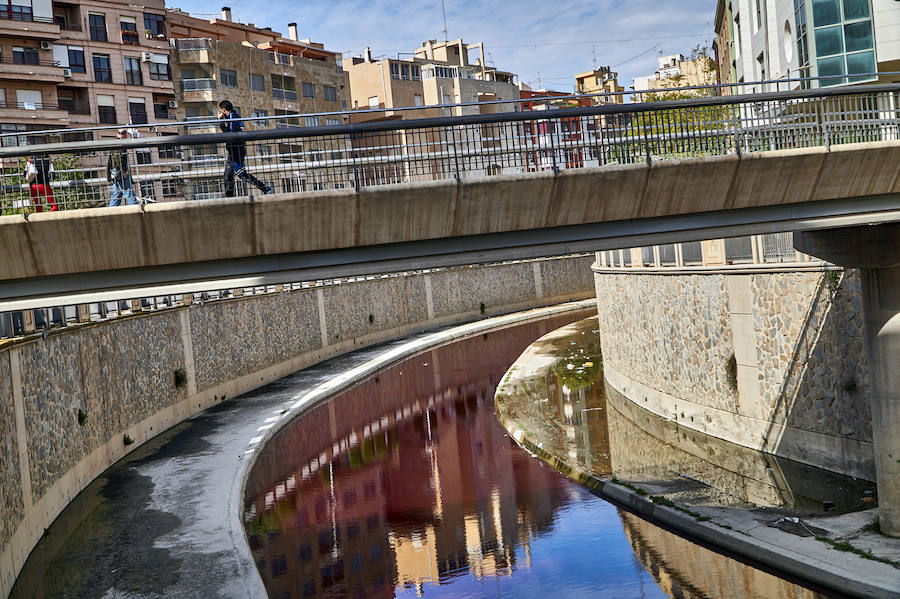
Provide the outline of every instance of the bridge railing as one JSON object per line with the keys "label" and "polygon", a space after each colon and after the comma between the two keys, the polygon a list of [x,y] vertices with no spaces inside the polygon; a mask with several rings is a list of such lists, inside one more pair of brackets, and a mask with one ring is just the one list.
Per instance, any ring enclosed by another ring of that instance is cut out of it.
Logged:
{"label": "bridge railing", "polygon": [[[121,195],[121,203],[208,199],[231,195],[309,192],[342,189],[356,189],[389,184],[484,178],[498,175],[592,167],[900,139],[900,84],[878,85],[557,109],[480,114],[307,127],[283,115],[274,121],[278,128],[232,133],[180,135],[0,148],[0,208],[3,214],[28,214],[32,211],[102,207]],[[48,186],[29,185],[24,176],[26,159],[43,154],[51,159],[54,172]],[[128,176],[117,176],[123,153],[127,158]],[[235,174],[233,187],[223,175],[227,165]]]}

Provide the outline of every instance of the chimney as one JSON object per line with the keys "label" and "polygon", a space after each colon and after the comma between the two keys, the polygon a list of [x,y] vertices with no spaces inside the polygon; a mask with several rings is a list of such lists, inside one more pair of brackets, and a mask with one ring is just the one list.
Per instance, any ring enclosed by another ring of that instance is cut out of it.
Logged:
{"label": "chimney", "polygon": [[298,30],[296,21],[288,24],[289,39],[294,41],[298,41]]}
{"label": "chimney", "polygon": [[231,11],[230,7],[225,6],[221,8],[222,18],[224,21],[228,21],[228,22],[232,21]]}
{"label": "chimney", "polygon": [[365,47],[365,51],[364,55],[366,63],[367,62],[372,62],[372,57],[370,47]]}

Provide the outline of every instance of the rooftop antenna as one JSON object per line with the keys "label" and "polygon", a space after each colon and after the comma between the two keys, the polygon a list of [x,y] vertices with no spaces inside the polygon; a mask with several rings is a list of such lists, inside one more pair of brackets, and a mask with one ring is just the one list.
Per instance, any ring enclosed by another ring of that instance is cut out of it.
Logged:
{"label": "rooftop antenna", "polygon": [[597,68],[596,46],[596,44],[595,43],[593,46],[592,44],[592,54],[593,70],[596,70]]}
{"label": "rooftop antenna", "polygon": [[448,40],[448,35],[446,18],[445,1],[441,0],[442,9],[443,27],[444,41],[447,42]]}

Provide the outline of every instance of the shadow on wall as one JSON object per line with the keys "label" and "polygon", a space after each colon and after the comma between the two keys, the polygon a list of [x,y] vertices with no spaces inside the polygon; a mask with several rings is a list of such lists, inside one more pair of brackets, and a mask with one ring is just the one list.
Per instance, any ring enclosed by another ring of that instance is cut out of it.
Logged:
{"label": "shadow on wall", "polygon": [[[871,452],[868,446],[872,441],[867,377],[868,369],[864,346],[860,275],[858,270],[837,271],[831,270],[821,274],[803,319],[790,318],[797,306],[782,300],[783,294],[776,281],[754,276],[753,287],[756,303],[754,307],[754,328],[757,339],[761,393],[764,405],[770,406],[769,426],[764,435],[766,450],[819,464],[831,464],[834,470],[855,473],[873,481],[875,476]],[[820,443],[810,443],[810,437],[797,431],[809,431],[842,439],[841,451],[836,454],[833,445],[824,437]],[[780,356],[787,358],[786,350],[791,352],[782,373],[773,365]]]}

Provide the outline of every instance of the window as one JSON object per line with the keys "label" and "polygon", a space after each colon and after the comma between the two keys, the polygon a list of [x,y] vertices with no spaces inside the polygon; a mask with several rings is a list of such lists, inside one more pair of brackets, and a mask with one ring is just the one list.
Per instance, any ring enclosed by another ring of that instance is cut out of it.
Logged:
{"label": "window", "polygon": [[165,15],[151,14],[144,13],[144,21],[145,33],[149,39],[165,39],[166,37]]}
{"label": "window", "polygon": [[148,116],[146,110],[145,103],[143,98],[129,98],[129,113],[131,120],[131,124],[144,124],[148,123]]}
{"label": "window", "polygon": [[140,165],[146,165],[152,163],[152,155],[151,150],[147,149],[136,149],[135,152],[136,159],[136,163]]}
{"label": "window", "polygon": [[315,90],[315,84],[307,82],[302,82],[302,97],[306,98],[315,99],[316,95]]}
{"label": "window", "polygon": [[254,109],[253,108],[251,115],[253,117],[264,117],[268,116],[266,110]]}
{"label": "window", "polygon": [[373,96],[368,98],[368,104],[369,108],[379,108],[379,100],[378,96]]}
{"label": "window", "polygon": [[272,85],[272,94],[273,98],[282,100],[293,101],[297,100],[296,86],[294,78],[280,75],[273,74],[271,75]]}
{"label": "window", "polygon": [[331,126],[335,126],[343,124],[340,118],[326,118],[326,125]]}
{"label": "window", "polygon": [[[149,68],[150,78],[153,80],[161,80],[166,81],[171,80],[171,71],[167,56],[154,54],[153,58],[149,64]],[[164,61],[157,60],[157,57],[164,58]]]}
{"label": "window", "polygon": [[816,61],[818,76],[834,76],[821,82],[821,87],[874,79],[873,74],[876,70],[873,31],[870,4],[869,0],[813,0],[812,5]]}
{"label": "window", "polygon": [[120,19],[120,29],[123,44],[134,45],[139,44],[139,38],[137,29],[136,18],[123,16]]}
{"label": "window", "polygon": [[255,74],[251,73],[249,76],[249,82],[251,91],[256,91],[265,92],[265,79],[263,75]]}
{"label": "window", "polygon": [[17,107],[29,110],[37,110],[43,108],[42,96],[42,92],[38,90],[16,90]]}
{"label": "window", "polygon": [[411,65],[411,76],[412,80],[416,80],[416,81],[420,80],[421,76],[421,72],[420,67],[419,65]]}
{"label": "window", "polygon": [[123,59],[125,71],[125,82],[129,85],[143,85],[141,67],[140,60],[136,57],[131,57],[125,56]]}
{"label": "window", "polygon": [[402,79],[405,80],[409,80],[411,79],[410,70],[410,65],[406,64],[402,64],[404,65],[401,65]]}
{"label": "window", "polygon": [[220,69],[220,75],[219,80],[222,86],[227,87],[237,87],[237,75],[236,71],[232,70],[224,69]]}
{"label": "window", "polygon": [[40,63],[38,49],[30,47],[13,47],[12,50],[14,64],[38,65]]}
{"label": "window", "polygon": [[391,76],[394,79],[401,79],[400,70],[400,65],[394,62],[390,62],[390,66]]}
{"label": "window", "polygon": [[69,46],[68,51],[69,67],[72,73],[86,73],[85,57],[83,49],[79,47],[73,47]]}
{"label": "window", "polygon": [[23,2],[13,3],[7,7],[5,2],[4,5],[4,13],[8,7],[9,13],[9,19],[16,21],[33,21],[33,15],[31,3],[30,0],[26,6]]}
{"label": "window", "polygon": [[165,197],[170,197],[178,195],[178,185],[176,181],[172,180],[166,180],[165,178],[162,182],[162,195]]}
{"label": "window", "polygon": [[143,181],[139,183],[140,196],[144,198],[152,198],[155,196],[154,189],[154,185],[152,181]]}
{"label": "window", "polygon": [[105,15],[101,14],[89,14],[89,21],[90,39],[93,41],[99,41],[104,42],[108,41],[106,27]]}
{"label": "window", "polygon": [[762,13],[761,0],[755,0],[755,10],[756,8],[755,15],[756,16],[755,23],[755,31],[759,31],[762,27]]}
{"label": "window", "polygon": [[93,54],[94,80],[97,82],[112,82],[109,55],[103,54]]}
{"label": "window", "polygon": [[423,104],[423,98],[421,94],[415,94],[413,98],[414,100],[414,106],[422,106]]}
{"label": "window", "polygon": [[178,158],[178,152],[176,146],[161,146],[158,150],[159,155],[160,159],[174,159]]}
{"label": "window", "polygon": [[168,105],[166,101],[162,101],[156,100],[153,105],[154,109],[154,119],[169,119]]}
{"label": "window", "polygon": [[336,102],[337,98],[336,88],[332,86],[324,85],[323,88],[323,96],[325,101]]}
{"label": "window", "polygon": [[111,95],[97,95],[97,101],[99,116],[99,120],[101,124],[116,124],[117,120],[114,101],[114,97]]}
{"label": "window", "polygon": [[305,126],[308,127],[315,127],[319,126],[319,121],[318,117],[314,116],[308,116],[306,117],[305,118]]}

